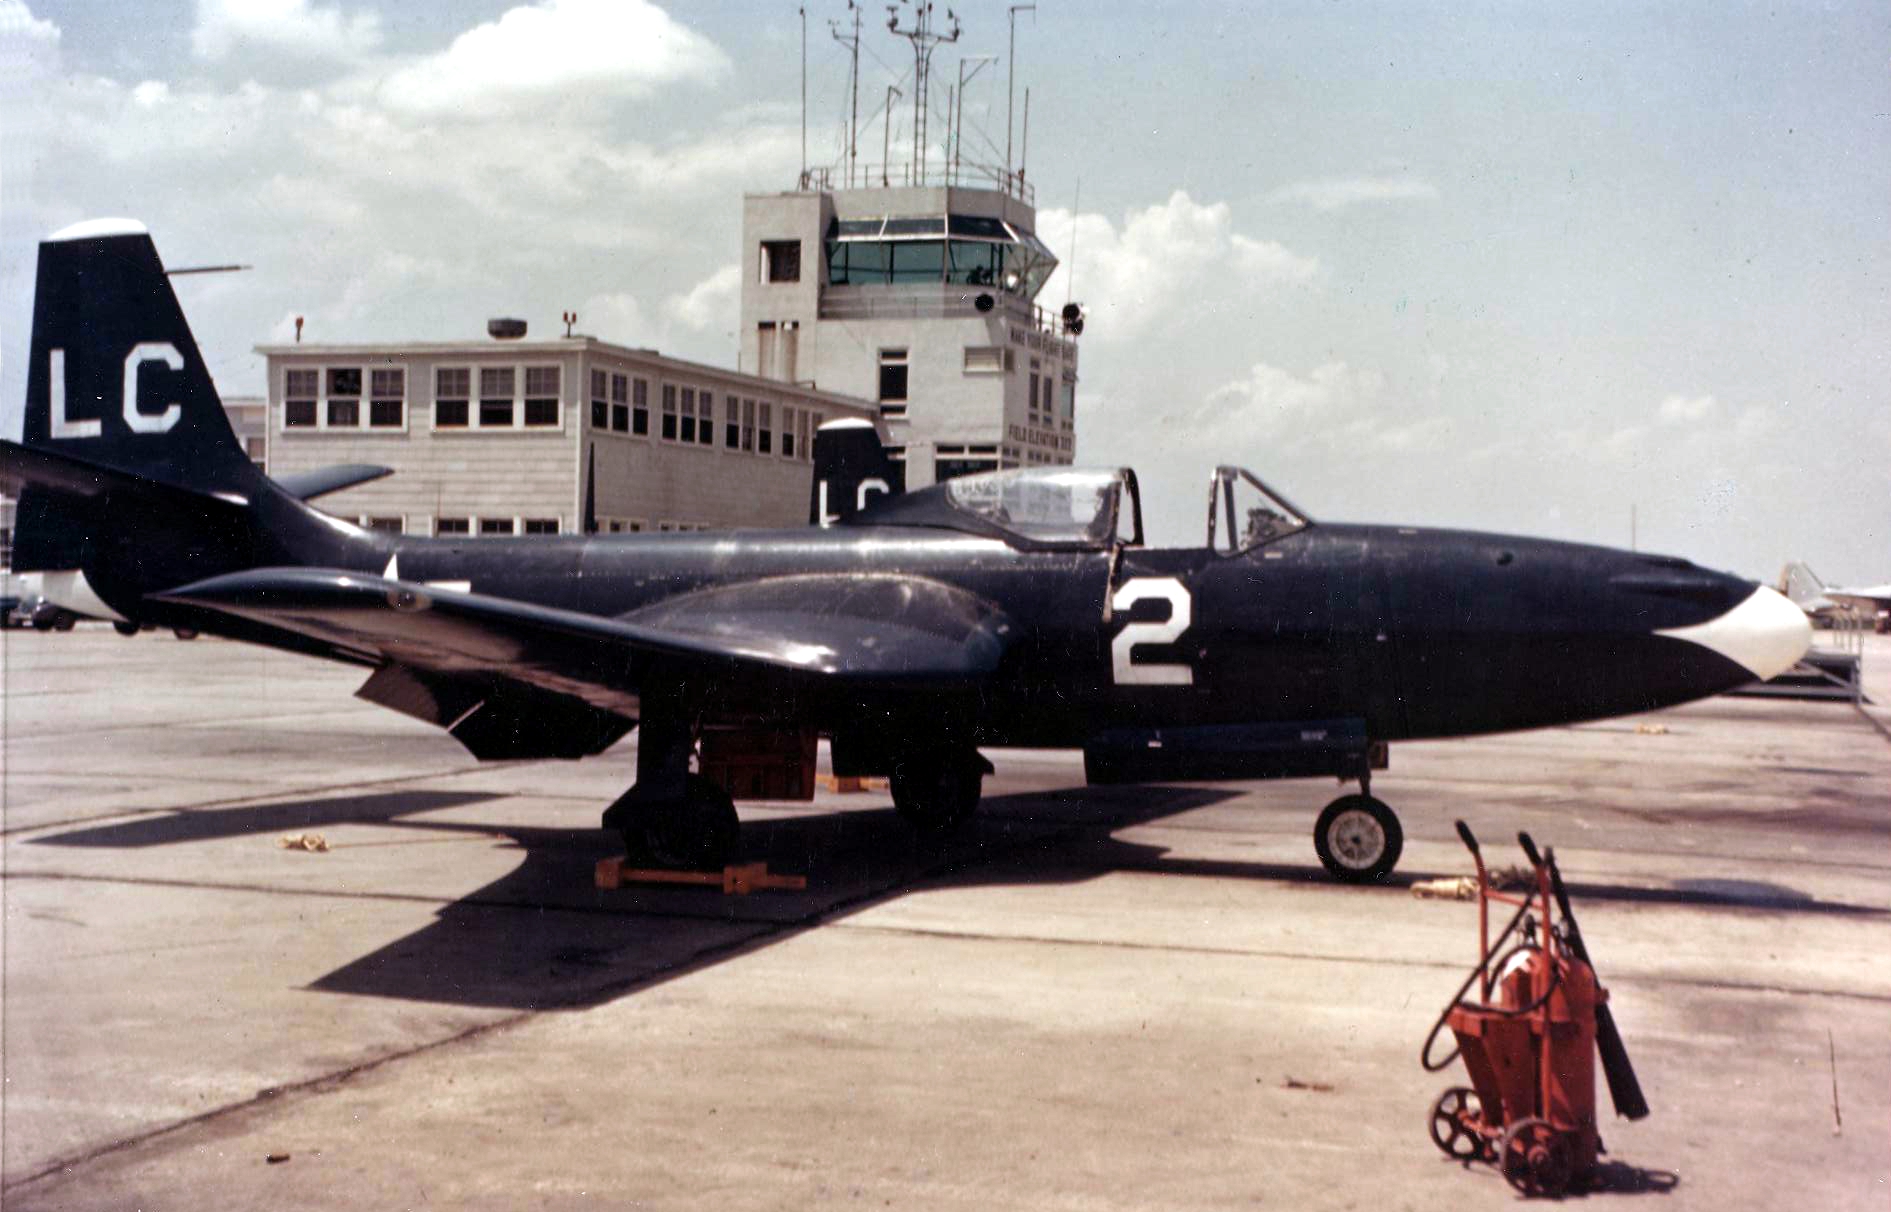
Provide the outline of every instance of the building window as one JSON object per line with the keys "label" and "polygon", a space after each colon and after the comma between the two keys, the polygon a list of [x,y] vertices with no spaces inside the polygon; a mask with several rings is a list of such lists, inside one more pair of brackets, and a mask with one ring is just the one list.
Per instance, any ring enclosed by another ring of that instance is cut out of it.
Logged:
{"label": "building window", "polygon": [[795,407],[784,405],[781,435],[781,454],[783,458],[792,459],[796,457],[796,427],[798,411]]}
{"label": "building window", "polygon": [[700,421],[698,440],[701,445],[712,446],[714,441],[714,418],[713,393],[704,389],[699,395],[699,407]]}
{"label": "building window", "polygon": [[313,369],[301,370],[290,369],[285,372],[285,400],[284,427],[314,427],[317,423],[317,398],[319,387],[319,372]]}
{"label": "building window", "polygon": [[514,534],[514,518],[480,518],[479,523],[479,533],[483,536],[501,536]]}
{"label": "building window", "polygon": [[1050,375],[1046,375],[1042,381],[1041,410],[1046,416],[1047,422],[1054,409],[1053,394],[1055,379]]}
{"label": "building window", "polygon": [[524,425],[532,427],[555,427],[560,424],[559,399],[561,392],[561,367],[552,366],[525,367]]}
{"label": "building window", "polygon": [[649,431],[648,382],[639,377],[633,381],[632,396],[631,432],[636,435],[647,436]]}
{"label": "building window", "polygon": [[905,414],[908,397],[908,352],[906,348],[880,349],[879,386],[878,397],[883,415],[901,416]]}
{"label": "building window", "polygon": [[591,423],[592,429],[603,430],[609,428],[610,416],[610,406],[608,395],[610,376],[603,370],[593,369],[590,374]]}
{"label": "building window", "polygon": [[800,281],[801,244],[799,240],[762,241],[764,282],[773,283],[793,283]]}
{"label": "building window", "polygon": [[661,436],[662,440],[673,441],[677,439],[678,427],[676,385],[667,383],[662,385],[661,396],[662,403]]}
{"label": "building window", "polygon": [[471,371],[466,368],[438,368],[435,377],[434,424],[436,428],[465,428],[469,422],[469,406]]}
{"label": "building window", "polygon": [[694,443],[696,439],[696,393],[693,388],[685,387],[681,389],[681,405],[680,440],[686,443]]}
{"label": "building window", "polygon": [[470,534],[470,523],[467,517],[440,517],[435,519],[434,526],[434,535],[439,536],[461,536]]}
{"label": "building window", "polygon": [[629,383],[628,376],[620,373],[611,375],[611,412],[610,427],[614,432],[627,433],[629,428],[629,408],[628,401]]}
{"label": "building window", "polygon": [[744,451],[751,451],[754,447],[755,407],[756,402],[752,399],[743,399],[742,422],[740,448]]}
{"label": "building window", "polygon": [[768,455],[772,453],[772,443],[773,423],[772,419],[773,407],[769,401],[761,401],[758,408],[757,454]]}
{"label": "building window", "polygon": [[330,368],[327,372],[326,426],[332,428],[357,428],[360,423],[360,401],[363,374],[359,368]]}
{"label": "building window", "polygon": [[740,448],[740,402],[735,396],[727,396],[725,400],[725,448],[733,450]]}
{"label": "building window", "polygon": [[371,396],[370,400],[369,425],[375,428],[402,428],[405,423],[405,376],[403,367],[373,369],[370,375]]}
{"label": "building window", "polygon": [[964,374],[1001,374],[1010,368],[1009,350],[996,346],[965,347],[963,368]]}
{"label": "building window", "polygon": [[999,459],[993,447],[989,446],[970,447],[943,444],[936,447],[935,470],[935,482],[942,482],[960,476],[995,470],[999,468]]}
{"label": "building window", "polygon": [[404,533],[404,518],[399,516],[370,516],[361,518],[361,524],[370,531],[379,533],[398,534]]}
{"label": "building window", "polygon": [[486,367],[480,369],[479,427],[483,428],[494,427],[512,427],[515,422],[515,397],[516,374],[512,367]]}
{"label": "building window", "polygon": [[1030,413],[1032,423],[1036,422],[1036,415],[1038,406],[1040,375],[1034,371],[1030,374],[1027,398],[1027,406]]}
{"label": "building window", "polygon": [[528,518],[523,521],[523,530],[525,535],[557,535],[560,531],[560,520],[556,518]]}
{"label": "building window", "polygon": [[824,422],[824,414],[820,412],[809,410],[806,414],[808,432],[811,440],[804,446],[804,456],[811,459],[812,455],[812,440]]}

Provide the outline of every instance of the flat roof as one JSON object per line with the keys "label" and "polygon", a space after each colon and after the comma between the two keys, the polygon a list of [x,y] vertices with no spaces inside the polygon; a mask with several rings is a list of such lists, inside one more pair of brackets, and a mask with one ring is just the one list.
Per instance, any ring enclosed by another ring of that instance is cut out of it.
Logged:
{"label": "flat roof", "polygon": [[798,382],[767,378],[736,370],[669,356],[655,349],[626,347],[583,334],[570,337],[506,340],[488,338],[446,341],[264,344],[252,347],[267,358],[326,358],[421,357],[445,358],[500,357],[546,357],[585,352],[661,365],[737,383],[810,395],[877,415],[877,405],[862,398],[822,389]]}

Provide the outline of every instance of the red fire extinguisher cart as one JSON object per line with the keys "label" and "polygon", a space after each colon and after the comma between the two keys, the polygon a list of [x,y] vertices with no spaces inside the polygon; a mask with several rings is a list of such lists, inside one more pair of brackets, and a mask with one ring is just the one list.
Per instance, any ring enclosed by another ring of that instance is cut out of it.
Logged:
{"label": "red fire extinguisher cart", "polygon": [[[1461,820],[1456,826],[1477,864],[1480,961],[1432,1030],[1422,1058],[1427,1070],[1442,1070],[1454,1057],[1434,1062],[1429,1055],[1442,1029],[1451,1030],[1471,1084],[1446,1089],[1433,1104],[1427,1125],[1434,1144],[1451,1157],[1495,1163],[1512,1186],[1527,1195],[1558,1195],[1589,1180],[1601,1148],[1596,1111],[1596,1055],[1600,1047],[1618,1113],[1635,1120],[1648,1112],[1571,913],[1552,853],[1541,857],[1526,833],[1518,836],[1531,865],[1533,886],[1519,895],[1493,889],[1474,836]],[[1515,915],[1493,945],[1490,935],[1490,904],[1515,905]],[[1563,913],[1560,924],[1551,925],[1552,895]],[[1466,998],[1476,984],[1477,1000]]]}

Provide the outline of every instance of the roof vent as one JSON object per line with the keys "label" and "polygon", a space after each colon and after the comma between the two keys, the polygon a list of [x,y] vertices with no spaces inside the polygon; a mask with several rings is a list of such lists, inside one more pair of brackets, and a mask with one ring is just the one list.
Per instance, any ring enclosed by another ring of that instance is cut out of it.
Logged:
{"label": "roof vent", "polygon": [[516,340],[525,337],[527,330],[527,321],[516,318],[494,318],[488,320],[487,331],[490,337],[497,340]]}

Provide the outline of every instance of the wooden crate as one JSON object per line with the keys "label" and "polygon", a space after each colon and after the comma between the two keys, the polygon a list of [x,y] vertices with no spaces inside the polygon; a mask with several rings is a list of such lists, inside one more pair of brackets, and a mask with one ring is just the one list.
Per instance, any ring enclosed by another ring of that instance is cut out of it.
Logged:
{"label": "wooden crate", "polygon": [[700,768],[702,775],[724,789],[735,800],[774,800],[811,801],[816,784],[814,777],[818,736],[813,730],[706,729],[701,737]]}

